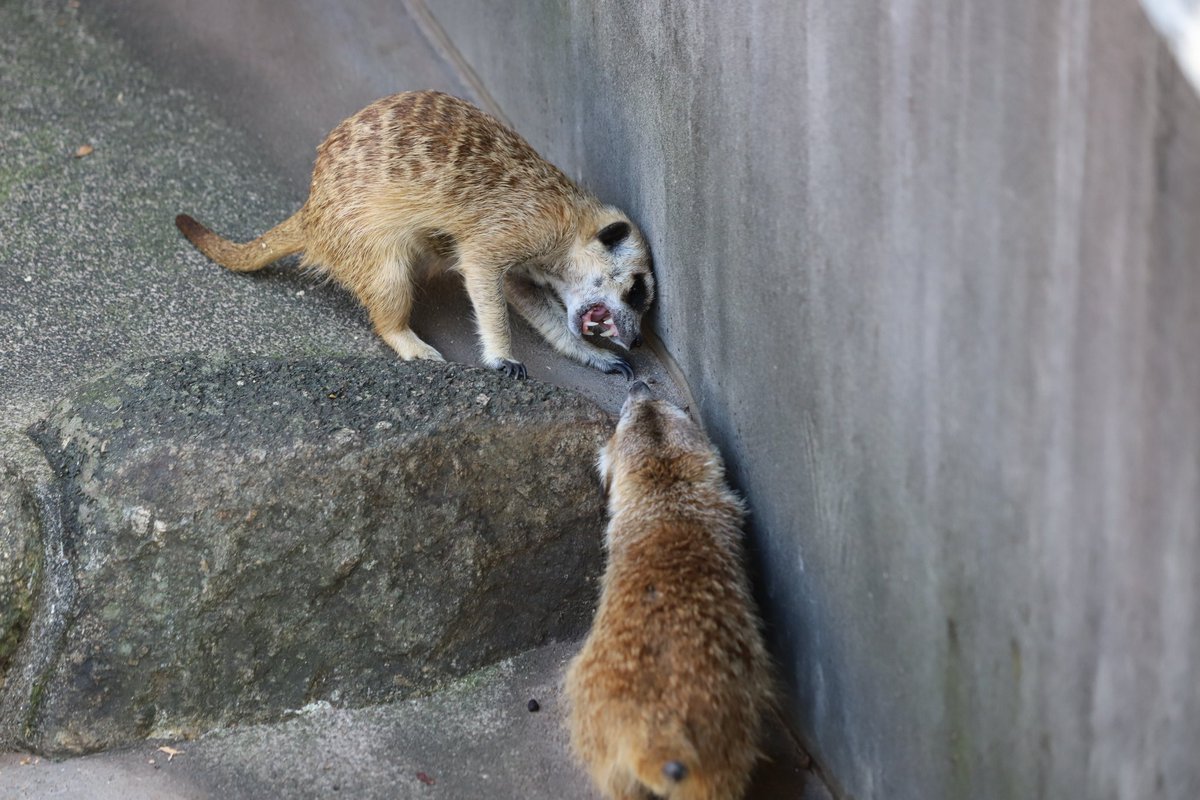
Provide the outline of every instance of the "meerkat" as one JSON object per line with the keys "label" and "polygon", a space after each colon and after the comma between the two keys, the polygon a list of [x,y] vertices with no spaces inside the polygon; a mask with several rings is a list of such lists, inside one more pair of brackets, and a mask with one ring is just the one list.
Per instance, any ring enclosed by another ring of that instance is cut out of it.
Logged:
{"label": "meerkat", "polygon": [[445,256],[462,277],[475,314],[484,365],[523,379],[527,371],[512,353],[507,302],[561,353],[605,372],[634,376],[629,362],[617,352],[596,346],[595,338],[606,338],[627,350],[641,343],[641,318],[654,299],[655,285],[650,256],[643,234],[623,212],[601,202],[544,159],[515,131],[467,102],[437,91],[402,92],[376,101],[339,124],[318,148],[308,199],[297,213],[251,242],[242,245],[224,239],[186,214],[177,215],[176,224],[185,237],[214,262],[234,271],[255,271],[287,255],[302,253],[302,265],[318,269],[351,290],[366,308],[376,332],[402,359],[443,359],[440,353],[417,336],[408,325],[414,300],[414,267],[427,253]]}
{"label": "meerkat", "polygon": [[742,797],[758,757],[761,722],[774,696],[768,657],[743,564],[742,536],[743,504],[725,483],[723,464],[717,451],[683,410],[652,398],[647,385],[639,381],[632,386],[613,437],[601,450],[597,465],[608,495],[610,519],[606,535],[608,559],[598,611],[582,649],[569,665],[565,680],[572,747],[606,797],[616,800],[734,800]]}

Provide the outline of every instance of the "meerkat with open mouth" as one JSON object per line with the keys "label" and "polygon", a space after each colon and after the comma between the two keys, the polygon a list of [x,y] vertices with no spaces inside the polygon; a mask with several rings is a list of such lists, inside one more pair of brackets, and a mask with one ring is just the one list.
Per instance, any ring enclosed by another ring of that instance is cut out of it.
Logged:
{"label": "meerkat with open mouth", "polygon": [[226,240],[184,213],[175,222],[185,237],[214,262],[234,271],[255,271],[289,254],[302,253],[302,264],[323,271],[353,292],[367,309],[377,334],[402,357],[443,360],[439,352],[419,338],[409,327],[415,284],[414,267],[429,252],[447,257],[462,277],[475,314],[484,365],[524,379],[526,368],[512,353],[507,304],[511,304],[560,353],[606,372],[633,376],[629,362],[618,353],[598,346],[588,339],[606,338],[627,350],[641,343],[641,319],[655,297],[650,253],[640,231],[623,212],[598,200],[545,160],[516,132],[465,101],[434,91],[401,93],[378,100],[339,124],[318,148],[309,197],[297,213],[246,245]]}
{"label": "meerkat with open mouth", "polygon": [[639,381],[632,386],[614,435],[600,452],[599,469],[608,494],[610,520],[606,535],[608,557],[599,608],[586,642],[567,670],[566,681],[572,747],[606,797],[616,800],[736,800],[744,795],[757,758],[763,718],[773,703],[773,678],[743,561],[741,502],[726,485],[720,455],[683,410],[652,398],[647,385]]}

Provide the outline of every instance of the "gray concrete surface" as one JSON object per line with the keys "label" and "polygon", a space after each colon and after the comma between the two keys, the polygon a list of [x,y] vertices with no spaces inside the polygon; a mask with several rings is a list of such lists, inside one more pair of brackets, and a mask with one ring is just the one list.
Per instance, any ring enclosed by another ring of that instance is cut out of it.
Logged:
{"label": "gray concrete surface", "polygon": [[857,798],[1193,798],[1200,791],[1200,360],[1200,103],[1135,0],[1067,0],[1043,3],[821,2],[673,3],[440,0],[428,5],[500,106],[564,167],[633,210],[657,251],[661,294],[658,323],[752,507],[765,606],[794,696],[793,718],[848,795]]}
{"label": "gray concrete surface", "polygon": [[[368,709],[342,710],[319,706],[306,707],[290,721],[274,725],[248,726],[210,734],[193,741],[153,741],[132,749],[57,762],[17,753],[0,755],[0,800],[44,800],[87,797],[91,800],[228,800],[357,798],[367,800],[399,798],[529,800],[598,799],[568,752],[560,673],[578,645],[569,643],[547,646],[478,672],[431,696]],[[829,796],[790,750],[781,750],[759,766],[750,797],[762,800],[829,800]],[[540,711],[529,713],[528,700],[538,699]],[[183,752],[169,758],[160,745]]]}

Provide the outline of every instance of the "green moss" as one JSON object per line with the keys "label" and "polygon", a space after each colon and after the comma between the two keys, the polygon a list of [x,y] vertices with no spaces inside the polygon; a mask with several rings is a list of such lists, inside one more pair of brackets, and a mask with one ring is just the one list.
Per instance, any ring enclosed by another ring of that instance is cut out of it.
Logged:
{"label": "green moss", "polygon": [[34,684],[30,693],[29,707],[25,716],[23,733],[27,738],[31,737],[35,731],[37,718],[45,693],[48,676],[42,675]]}

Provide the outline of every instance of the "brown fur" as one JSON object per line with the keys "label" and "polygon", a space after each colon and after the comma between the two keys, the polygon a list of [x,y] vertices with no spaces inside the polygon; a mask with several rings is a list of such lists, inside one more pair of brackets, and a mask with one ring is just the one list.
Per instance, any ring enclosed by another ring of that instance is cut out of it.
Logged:
{"label": "brown fur", "polygon": [[[512,356],[506,299],[562,353],[608,372],[632,374],[627,362],[616,353],[586,342],[588,311],[602,307],[612,321],[607,333],[625,348],[639,343],[641,316],[653,300],[654,286],[649,255],[642,235],[621,211],[601,203],[542,158],[513,130],[466,102],[438,92],[408,92],[381,99],[339,124],[319,147],[308,200],[296,214],[250,243],[236,245],[183,214],[176,218],[179,230],[207,256],[234,271],[254,271],[288,254],[303,252],[303,264],[321,269],[354,292],[367,309],[377,333],[404,359],[442,357],[408,328],[414,293],[414,267],[426,253],[452,254],[455,268],[462,274],[475,311],[485,364],[516,375],[525,370]],[[600,236],[604,230],[622,232],[618,238]]]}
{"label": "brown fur", "polygon": [[600,469],[609,491],[608,562],[599,609],[584,647],[569,667],[566,680],[572,746],[606,796],[618,800],[642,800],[654,796],[676,800],[735,800],[744,794],[753,765],[759,757],[760,723],[772,697],[768,660],[743,565],[741,503],[724,483],[722,460],[697,426],[680,409],[650,398],[648,389],[639,381],[626,403],[616,432],[601,454]]}

